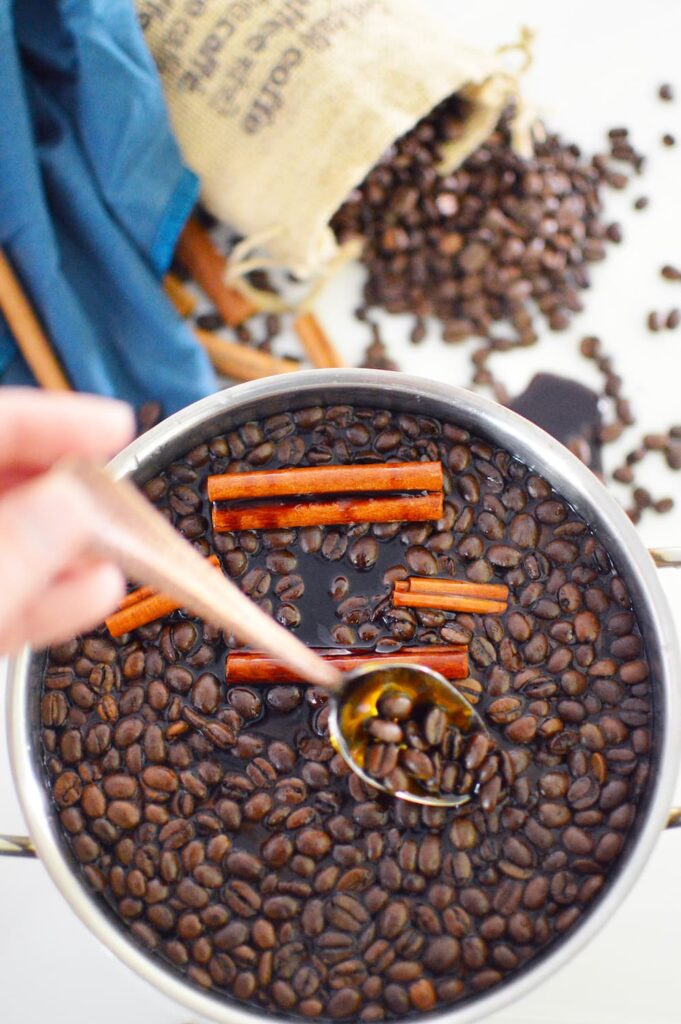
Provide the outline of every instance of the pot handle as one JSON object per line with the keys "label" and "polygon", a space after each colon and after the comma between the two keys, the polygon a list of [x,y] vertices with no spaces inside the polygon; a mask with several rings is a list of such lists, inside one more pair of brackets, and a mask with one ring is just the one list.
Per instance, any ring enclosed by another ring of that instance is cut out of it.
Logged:
{"label": "pot handle", "polygon": [[681,547],[671,547],[667,548],[650,548],[649,552],[655,564],[659,568],[672,568],[681,567]]}
{"label": "pot handle", "polygon": [[33,844],[30,838],[26,837],[0,834],[0,856],[11,856],[35,858],[37,855]]}
{"label": "pot handle", "polygon": [[[667,548],[650,548],[649,552],[657,568],[677,568],[681,567],[681,547],[671,547]],[[681,807],[673,807],[670,812],[666,827],[669,828],[681,828]]]}
{"label": "pot handle", "polygon": [[[0,856],[12,856],[32,858],[36,859],[37,855],[33,844],[29,837],[16,836],[0,834]],[[649,552],[657,568],[676,568],[681,567],[681,547],[672,547],[668,548],[650,548]],[[666,829],[681,828],[681,807],[671,808]]]}

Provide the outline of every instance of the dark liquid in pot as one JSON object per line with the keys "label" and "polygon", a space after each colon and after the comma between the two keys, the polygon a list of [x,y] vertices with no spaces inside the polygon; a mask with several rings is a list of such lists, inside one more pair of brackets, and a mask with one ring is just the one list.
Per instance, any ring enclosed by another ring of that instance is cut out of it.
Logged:
{"label": "dark liquid in pot", "polygon": [[[459,811],[422,808],[367,791],[327,742],[324,694],[305,686],[225,687],[224,666],[228,647],[220,633],[179,612],[113,642],[103,628],[51,650],[42,702],[45,775],[67,840],[87,885],[96,891],[133,937],[199,985],[256,1008],[290,1016],[367,1021],[398,1018],[445,1006],[500,985],[576,926],[618,864],[647,787],[653,711],[645,652],[626,587],[588,526],[544,481],[507,453],[455,426],[425,418],[338,406],[281,414],[200,445],[145,486],[146,493],[205,554],[218,553],[224,570],[310,645],[388,651],[400,645],[470,642],[471,678],[458,685],[476,706],[501,750],[499,800],[485,811],[475,802]],[[207,475],[231,468],[441,458],[449,485],[444,518],[437,524],[384,524],[212,535],[205,485]],[[508,583],[509,611],[499,618],[391,608],[391,581],[412,574]],[[185,704],[220,726],[218,743],[181,719]]]}

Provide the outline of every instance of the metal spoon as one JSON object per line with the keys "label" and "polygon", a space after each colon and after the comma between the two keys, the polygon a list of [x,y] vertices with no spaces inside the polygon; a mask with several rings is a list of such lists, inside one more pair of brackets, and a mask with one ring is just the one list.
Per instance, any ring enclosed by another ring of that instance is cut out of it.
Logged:
{"label": "metal spoon", "polygon": [[393,693],[405,694],[417,703],[421,701],[436,705],[446,712],[450,724],[455,725],[462,733],[487,732],[486,727],[476,710],[457,688],[439,673],[431,669],[396,660],[390,663],[370,658],[361,666],[344,676],[341,687],[333,692],[329,721],[330,740],[334,748],[365,784],[390,795],[407,801],[429,806],[458,807],[472,799],[470,794],[433,794],[409,776],[408,789],[394,791],[365,770],[365,757],[368,744],[367,721],[377,714],[377,705],[381,698]]}
{"label": "metal spoon", "polygon": [[307,680],[329,691],[331,702],[329,725],[332,745],[366,784],[393,796],[431,806],[457,806],[470,800],[469,795],[431,795],[414,781],[407,790],[394,793],[364,770],[365,737],[364,722],[375,713],[379,697],[396,689],[443,708],[463,733],[486,729],[470,702],[447,680],[436,671],[395,660],[371,659],[354,671],[344,674],[316,654],[247,597],[236,585],[209,566],[206,561],[126,479],[115,480],[106,470],[82,460],[67,460],[52,471],[69,474],[87,491],[97,508],[98,533],[92,543],[92,555],[114,560],[129,576],[177,599],[186,609],[253,646],[266,652]]}

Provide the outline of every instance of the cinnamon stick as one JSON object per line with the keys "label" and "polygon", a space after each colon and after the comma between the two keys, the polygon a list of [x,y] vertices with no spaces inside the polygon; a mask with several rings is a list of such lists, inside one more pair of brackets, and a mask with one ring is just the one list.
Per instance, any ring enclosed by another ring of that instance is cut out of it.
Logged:
{"label": "cinnamon stick", "polygon": [[139,603],[144,600],[159,593],[151,586],[144,586],[128,593],[121,601],[118,607],[118,612]]}
{"label": "cinnamon stick", "polygon": [[[173,598],[155,591],[150,587],[144,586],[126,595],[120,603],[118,611],[114,613],[105,620],[105,624],[111,636],[115,638],[167,615],[181,607]],[[215,568],[220,569],[219,557],[213,555],[207,559]]]}
{"label": "cinnamon stick", "polygon": [[441,492],[418,496],[361,499],[344,498],[323,502],[301,502],[285,505],[262,504],[251,508],[237,509],[214,508],[212,513],[213,529],[219,532],[243,530],[299,527],[311,525],[344,524],[376,522],[417,521],[437,520],[443,516],[443,494]]}
{"label": "cinnamon stick", "polygon": [[38,320],[10,263],[2,249],[0,249],[0,309],[4,315],[12,335],[20,351],[39,385],[48,390],[72,390],[69,382],[49,341]]}
{"label": "cinnamon stick", "polygon": [[507,610],[507,606],[505,602],[468,596],[463,596],[454,594],[447,596],[440,594],[412,593],[397,590],[393,592],[393,606],[432,609],[459,612],[466,612],[472,614],[500,614]]}
{"label": "cinnamon stick", "polygon": [[506,585],[484,584],[455,579],[447,579],[423,577],[409,577],[405,580],[394,582],[394,590],[415,593],[421,593],[469,596],[506,602],[510,591]]}
{"label": "cinnamon stick", "polygon": [[438,461],[422,462],[392,463],[364,465],[360,464],[287,468],[208,476],[207,493],[210,501],[267,498],[292,495],[389,491],[441,491],[443,484],[442,464]]}
{"label": "cinnamon stick", "polygon": [[[342,672],[348,672],[369,661],[383,665],[400,662],[418,665],[435,670],[448,679],[465,679],[468,674],[468,650],[464,645],[434,646],[424,647],[410,647],[394,654],[378,654],[368,651],[349,654],[345,653],[339,654],[331,650],[318,649],[315,653],[330,661]],[[225,670],[227,684],[305,682],[302,678],[270,656],[256,652],[237,652],[228,653]]]}
{"label": "cinnamon stick", "polygon": [[[129,607],[159,593],[152,586],[143,586],[128,593],[121,601],[118,608],[119,611]],[[207,558],[208,562],[217,568],[219,565],[219,560],[216,555],[212,555]]]}
{"label": "cinnamon stick", "polygon": [[225,376],[238,381],[246,381],[278,374],[293,372],[299,369],[298,364],[292,360],[277,357],[242,344],[226,340],[209,331],[196,328],[194,332],[199,342],[203,346],[217,371]]}
{"label": "cinnamon stick", "polygon": [[196,307],[197,301],[194,295],[189,291],[175,274],[168,272],[163,279],[163,283],[164,289],[180,316],[185,318],[191,315]]}
{"label": "cinnamon stick", "polygon": [[335,348],[315,315],[311,311],[298,316],[294,322],[294,329],[300,340],[313,366],[321,368],[338,368],[346,365]]}
{"label": "cinnamon stick", "polygon": [[180,261],[213,302],[228,325],[235,327],[242,323],[257,311],[255,306],[238,291],[225,283],[224,278],[227,267],[227,260],[215,246],[207,233],[193,217],[187,223],[180,236],[176,253]]}

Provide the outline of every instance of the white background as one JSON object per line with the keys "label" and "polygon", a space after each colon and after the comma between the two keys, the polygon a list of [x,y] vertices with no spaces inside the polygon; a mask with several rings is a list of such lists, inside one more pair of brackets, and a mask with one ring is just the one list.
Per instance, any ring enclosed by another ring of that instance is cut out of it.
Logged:
{"label": "white background", "polygon": [[[512,392],[521,390],[536,370],[563,372],[598,386],[598,378],[578,355],[578,338],[597,332],[615,358],[639,417],[640,427],[629,430],[620,443],[620,455],[635,444],[640,428],[651,432],[680,421],[681,330],[651,336],[643,326],[648,311],[681,305],[681,285],[662,281],[658,271],[663,263],[681,264],[681,8],[679,0],[534,2],[425,0],[458,23],[463,39],[491,47],[515,39],[522,23],[538,29],[535,62],[526,79],[526,92],[551,126],[592,153],[603,147],[605,129],[623,124],[631,129],[634,143],[649,156],[645,173],[623,193],[610,196],[608,211],[624,225],[625,240],[594,273],[594,288],[586,296],[586,309],[569,332],[545,336],[536,348],[498,357],[493,369],[503,375]],[[38,862],[6,859],[0,863],[0,1020],[9,1024],[47,1020],[57,1024],[200,1024],[196,1019],[143,983],[96,942],[63,901]],[[495,1024],[665,1024],[681,1021],[681,830],[663,835],[643,875],[620,910],[590,946],[540,988],[492,1019]],[[404,370],[455,383],[467,383],[469,345],[445,347],[435,335],[417,349],[404,342],[407,320],[387,319],[385,331]],[[350,364],[358,360],[367,339],[350,314],[361,275],[350,269],[327,290],[320,307],[322,318]],[[646,544],[681,544],[681,476],[668,473],[651,456],[643,474],[656,495],[672,494],[680,505],[670,516],[645,518],[640,528]],[[20,833],[24,827],[11,783],[4,739],[0,739],[0,831]],[[668,569],[663,581],[673,607],[681,607],[681,576]],[[674,82],[679,99],[673,104],[659,102],[656,89],[662,81]],[[652,199],[644,213],[631,210],[633,198],[644,193]],[[680,140],[675,150],[662,147],[659,137],[669,130]],[[0,664],[0,689],[6,686]],[[608,455],[611,467],[618,448]]]}

